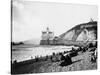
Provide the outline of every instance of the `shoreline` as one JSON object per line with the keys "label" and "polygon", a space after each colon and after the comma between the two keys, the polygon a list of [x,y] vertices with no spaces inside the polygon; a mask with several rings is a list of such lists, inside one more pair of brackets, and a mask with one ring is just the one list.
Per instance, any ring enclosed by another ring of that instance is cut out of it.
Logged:
{"label": "shoreline", "polygon": [[43,57],[47,55],[50,56],[48,55],[52,55],[52,53],[57,53],[67,51],[69,51],[73,48],[71,47],[76,48],[78,47],[70,46],[52,46],[48,47],[41,47],[27,48],[16,48],[16,50],[13,50],[12,53],[12,61],[14,60],[21,61],[27,60],[32,58],[30,57],[35,58],[35,56],[41,57],[42,56]]}
{"label": "shoreline", "polygon": [[[11,64],[12,68],[11,66],[12,70],[12,74],[17,74],[32,73],[40,73],[44,72],[42,73],[47,72],[63,72],[68,71],[83,70],[92,70],[97,69],[97,62],[93,63],[90,61],[90,57],[91,53],[89,50],[89,48],[87,51],[82,53],[81,51],[79,54],[72,57],[71,56],[72,62],[72,64],[67,66],[62,67],[62,66],[59,65],[64,61],[59,60],[56,58],[52,59],[55,61],[52,61],[50,57],[52,56],[48,56],[47,60],[45,57],[40,58],[42,59],[39,58],[37,62],[35,59],[33,59],[29,60],[13,64]],[[73,53],[71,51],[69,52],[65,52],[65,54],[68,53]],[[58,56],[55,54],[54,55],[58,57],[59,56],[59,58],[60,58],[59,54]],[[53,70],[51,69],[54,68]],[[65,67],[65,71],[64,69]]]}

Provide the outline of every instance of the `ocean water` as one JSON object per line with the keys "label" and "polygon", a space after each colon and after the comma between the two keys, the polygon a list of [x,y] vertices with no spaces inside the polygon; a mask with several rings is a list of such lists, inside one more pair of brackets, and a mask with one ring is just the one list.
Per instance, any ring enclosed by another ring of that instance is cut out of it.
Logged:
{"label": "ocean water", "polygon": [[70,51],[73,46],[48,46],[50,47],[46,46],[48,47],[44,46],[46,47],[42,46],[44,47],[40,46],[41,47],[37,46],[39,47],[16,47],[12,49],[12,58],[11,59],[13,63],[14,60],[18,60],[16,61],[18,62],[31,59],[31,56],[34,60],[35,56],[41,57],[40,56],[52,55],[53,51],[55,53],[67,51]]}

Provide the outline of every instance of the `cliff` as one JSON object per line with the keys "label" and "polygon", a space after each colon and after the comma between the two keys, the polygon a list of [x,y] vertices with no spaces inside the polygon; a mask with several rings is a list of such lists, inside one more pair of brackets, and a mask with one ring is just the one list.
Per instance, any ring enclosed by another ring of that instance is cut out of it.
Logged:
{"label": "cliff", "polygon": [[56,37],[52,40],[42,40],[40,41],[40,45],[79,45],[77,46],[82,45],[80,46],[86,45],[97,40],[97,21],[90,21],[92,22],[84,23],[77,25],[64,33],[63,33],[57,37]]}
{"label": "cliff", "polygon": [[80,41],[82,43],[86,43],[88,40],[88,42],[97,40],[97,21],[93,21],[91,22],[85,23],[77,25],[64,33],[59,36],[58,40],[57,40],[60,45],[60,43],[65,44],[74,44],[76,41],[78,44],[78,41],[80,45]]}

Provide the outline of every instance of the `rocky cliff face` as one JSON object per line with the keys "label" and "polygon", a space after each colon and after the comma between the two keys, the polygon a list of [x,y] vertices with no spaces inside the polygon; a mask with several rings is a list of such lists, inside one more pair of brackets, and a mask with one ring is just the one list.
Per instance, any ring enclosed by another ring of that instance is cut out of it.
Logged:
{"label": "rocky cliff face", "polygon": [[71,41],[75,42],[80,41],[84,42],[97,40],[97,22],[96,21],[92,21],[92,22],[85,23],[77,25],[71,29],[64,33],[60,35],[58,41],[65,40],[67,43],[67,41]]}
{"label": "rocky cliff face", "polygon": [[82,45],[82,46],[88,44],[89,42],[97,40],[97,22],[96,21],[92,21],[92,22],[85,23],[77,25],[71,29],[62,34],[56,38],[55,38],[52,40],[41,40],[40,44],[43,45],[58,45],[56,44],[61,45],[79,45],[77,46]]}

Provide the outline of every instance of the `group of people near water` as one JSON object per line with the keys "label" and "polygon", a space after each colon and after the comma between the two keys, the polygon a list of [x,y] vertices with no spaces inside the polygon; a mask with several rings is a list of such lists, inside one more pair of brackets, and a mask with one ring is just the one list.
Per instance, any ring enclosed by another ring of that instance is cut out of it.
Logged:
{"label": "group of people near water", "polygon": [[[33,59],[33,57],[31,57],[31,60],[34,60],[35,61],[33,62],[47,61],[55,62],[62,61],[60,65],[62,66],[66,66],[67,65],[72,64],[72,59],[71,58],[75,56],[79,55],[79,53],[83,53],[87,51],[90,51],[91,53],[91,62],[96,62],[97,58],[97,47],[95,46],[88,46],[86,47],[78,47],[76,50],[73,46],[72,49],[70,51],[66,51],[57,53],[52,53],[52,55],[47,56],[49,55],[43,57],[41,56],[42,57],[35,56],[35,58]],[[17,60],[16,60],[12,63],[17,63]]]}

